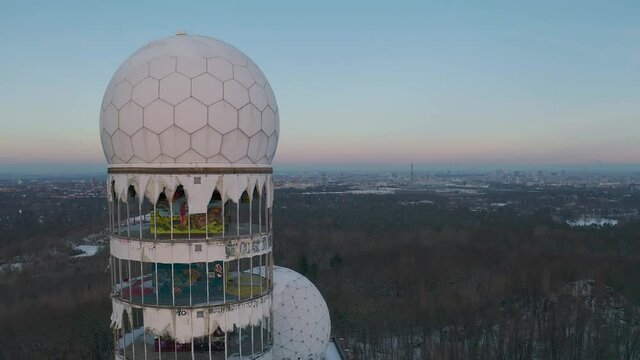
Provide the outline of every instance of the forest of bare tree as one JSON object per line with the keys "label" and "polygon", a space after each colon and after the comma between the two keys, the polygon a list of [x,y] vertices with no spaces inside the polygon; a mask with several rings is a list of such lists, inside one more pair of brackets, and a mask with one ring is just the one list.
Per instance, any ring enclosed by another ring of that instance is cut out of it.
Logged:
{"label": "forest of bare tree", "polygon": [[[466,207],[450,207],[446,199],[433,192],[410,191],[384,195],[311,194],[296,190],[277,190],[274,212],[274,243],[276,263],[302,272],[318,286],[329,306],[332,319],[332,331],[352,359],[640,359],[640,222],[631,220],[614,227],[572,228],[551,218],[550,212],[538,211],[522,214],[505,209],[489,212],[472,212]],[[94,257],[69,259],[67,241],[105,229],[104,199],[74,200],[51,211],[60,212],[46,228],[27,222],[2,230],[0,260],[28,254],[30,261],[22,270],[0,273],[0,359],[112,359],[112,335],[109,326],[110,305],[106,249]],[[406,206],[403,202],[430,199],[428,203]],[[0,196],[6,204],[10,199]]]}

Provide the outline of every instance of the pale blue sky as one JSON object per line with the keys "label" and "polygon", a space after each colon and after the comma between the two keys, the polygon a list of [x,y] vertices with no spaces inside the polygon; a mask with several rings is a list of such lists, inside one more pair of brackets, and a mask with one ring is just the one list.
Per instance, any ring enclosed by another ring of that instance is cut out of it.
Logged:
{"label": "pale blue sky", "polygon": [[392,2],[362,1],[18,1],[4,0],[0,14],[0,124],[0,163],[103,163],[98,130],[99,105],[107,82],[122,61],[146,42],[182,31],[216,37],[242,49],[260,66],[270,80],[280,106],[281,138],[275,164],[385,164],[414,162],[420,164],[525,164],[640,163],[640,1],[537,1],[523,6],[514,1],[396,1]]}

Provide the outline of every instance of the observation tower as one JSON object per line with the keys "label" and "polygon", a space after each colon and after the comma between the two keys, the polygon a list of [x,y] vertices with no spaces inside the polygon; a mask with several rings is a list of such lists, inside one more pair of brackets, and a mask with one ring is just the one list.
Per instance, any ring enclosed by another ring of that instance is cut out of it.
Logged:
{"label": "observation tower", "polygon": [[103,149],[108,163],[108,189],[112,315],[116,359],[322,359],[329,340],[330,320],[326,303],[312,283],[292,270],[279,268],[274,273],[272,226],[273,187],[271,162],[276,150],[279,133],[278,107],[272,90],[265,76],[252,60],[233,46],[209,37],[179,34],[172,37],[156,40],[139,49],[122,64],[109,83],[101,107],[100,132]]}

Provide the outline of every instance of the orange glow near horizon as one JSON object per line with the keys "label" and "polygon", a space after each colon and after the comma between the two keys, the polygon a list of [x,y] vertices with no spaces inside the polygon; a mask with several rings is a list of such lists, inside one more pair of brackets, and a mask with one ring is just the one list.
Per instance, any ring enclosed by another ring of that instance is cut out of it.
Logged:
{"label": "orange glow near horizon", "polygon": [[[274,162],[278,164],[353,164],[374,165],[402,163],[440,164],[444,163],[481,164],[507,162],[518,164],[590,164],[595,162],[610,164],[640,164],[640,144],[622,141],[608,141],[585,143],[572,143],[568,141],[563,144],[550,142],[542,143],[534,140],[526,141],[500,141],[488,139],[460,139],[456,142],[450,139],[430,140],[403,139],[404,141],[376,138],[367,139],[355,138],[316,139],[312,142],[303,139],[283,136],[280,141]],[[17,137],[0,143],[0,163],[29,163],[36,162],[69,163],[104,163],[104,158],[97,134],[82,137],[47,137],[39,136],[29,140]]]}

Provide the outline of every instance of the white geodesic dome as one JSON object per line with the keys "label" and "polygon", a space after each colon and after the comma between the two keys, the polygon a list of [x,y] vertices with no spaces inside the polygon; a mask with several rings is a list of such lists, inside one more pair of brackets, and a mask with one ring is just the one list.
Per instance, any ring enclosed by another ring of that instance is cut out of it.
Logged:
{"label": "white geodesic dome", "polygon": [[273,356],[274,360],[322,360],[330,338],[331,327],[329,311],[326,302],[316,287],[304,276],[292,270],[286,268],[275,266],[274,271],[273,300],[273,321],[274,327]]}
{"label": "white geodesic dome", "polygon": [[106,159],[111,164],[182,163],[239,164],[270,164],[276,151],[279,132],[279,116],[275,96],[265,76],[253,61],[235,47],[214,38],[189,35],[177,35],[151,42],[138,50],[123,63],[111,79],[103,98],[100,120],[101,141]]}

